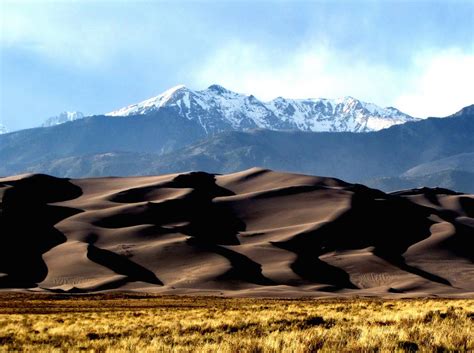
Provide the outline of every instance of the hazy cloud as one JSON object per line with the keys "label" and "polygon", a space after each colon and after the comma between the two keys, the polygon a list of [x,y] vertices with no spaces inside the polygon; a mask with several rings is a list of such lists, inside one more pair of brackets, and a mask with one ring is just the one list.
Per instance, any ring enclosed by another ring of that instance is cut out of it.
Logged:
{"label": "hazy cloud", "polygon": [[400,67],[368,62],[361,57],[348,55],[324,46],[309,48],[301,48],[293,53],[287,53],[267,51],[257,46],[235,42],[221,49],[212,55],[201,69],[197,69],[193,82],[196,87],[203,87],[215,82],[221,82],[236,91],[254,95],[267,101],[278,96],[294,98],[324,97],[329,98],[351,96],[385,106],[394,106],[414,116],[420,117],[448,115],[465,106],[474,103],[474,92],[470,87],[474,81],[474,55],[455,49],[440,52],[434,51],[414,54],[409,65]]}
{"label": "hazy cloud", "polygon": [[419,55],[414,58],[413,67],[411,71],[410,79],[404,87],[402,87],[400,96],[394,98],[394,105],[416,116],[424,117],[431,116],[445,116],[453,113],[470,104],[474,104],[474,90],[472,87],[474,80],[474,53],[465,53],[458,49],[453,49],[435,53],[424,53]]}

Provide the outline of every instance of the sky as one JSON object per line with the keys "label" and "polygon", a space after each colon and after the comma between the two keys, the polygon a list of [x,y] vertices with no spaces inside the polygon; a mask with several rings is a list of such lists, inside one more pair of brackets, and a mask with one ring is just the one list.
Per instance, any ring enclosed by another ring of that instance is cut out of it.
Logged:
{"label": "sky", "polygon": [[63,111],[80,111],[88,115],[106,113],[157,95],[174,85],[183,84],[191,89],[202,90],[215,83],[237,92],[254,95],[263,100],[270,100],[279,96],[290,98],[334,98],[350,96],[382,106],[393,106],[413,116],[420,117],[449,115],[474,102],[474,0],[461,0],[297,1],[286,0],[246,1],[134,1],[116,0],[46,1],[0,0],[0,120],[10,131],[37,126],[47,118]]}

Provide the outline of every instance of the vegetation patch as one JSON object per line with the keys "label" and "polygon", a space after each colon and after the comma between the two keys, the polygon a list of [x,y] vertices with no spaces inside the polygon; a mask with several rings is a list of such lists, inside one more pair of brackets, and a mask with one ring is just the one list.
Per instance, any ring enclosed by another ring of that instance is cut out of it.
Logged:
{"label": "vegetation patch", "polygon": [[0,298],[0,351],[30,351],[41,352],[64,351],[90,351],[111,352],[122,351],[157,352],[320,352],[418,352],[465,352],[474,351],[474,339],[472,331],[474,299],[420,299],[398,300],[362,299],[298,299],[292,300],[272,299],[146,296],[138,297],[116,294],[74,296],[70,297],[33,295],[3,294]]}

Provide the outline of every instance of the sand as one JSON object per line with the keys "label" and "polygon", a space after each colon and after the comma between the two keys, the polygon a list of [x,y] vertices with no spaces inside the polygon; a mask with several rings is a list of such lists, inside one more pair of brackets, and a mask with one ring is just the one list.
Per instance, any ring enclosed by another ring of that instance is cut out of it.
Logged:
{"label": "sand", "polygon": [[474,195],[459,194],[445,189],[414,189],[389,194],[360,185],[347,183],[337,179],[283,173],[255,168],[230,175],[214,175],[201,172],[158,176],[122,178],[62,179],[44,175],[23,175],[0,179],[0,289],[5,290],[23,290],[35,292],[80,293],[103,291],[137,291],[161,294],[298,297],[306,296],[455,297],[474,297]]}

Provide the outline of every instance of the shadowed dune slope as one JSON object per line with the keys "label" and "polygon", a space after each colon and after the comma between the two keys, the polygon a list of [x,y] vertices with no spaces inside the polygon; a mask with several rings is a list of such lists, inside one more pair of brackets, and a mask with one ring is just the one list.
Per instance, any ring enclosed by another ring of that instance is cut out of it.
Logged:
{"label": "shadowed dune slope", "polygon": [[82,179],[73,180],[56,178],[45,175],[25,175],[0,179],[0,288],[77,293],[105,290],[130,290],[169,294],[229,295],[238,296],[474,296],[474,195],[459,194],[445,189],[414,189],[389,194],[357,184],[350,184],[337,179],[274,172],[269,170],[255,168],[233,174],[215,175],[200,172],[142,177]]}

